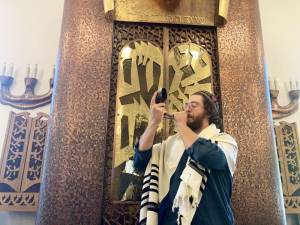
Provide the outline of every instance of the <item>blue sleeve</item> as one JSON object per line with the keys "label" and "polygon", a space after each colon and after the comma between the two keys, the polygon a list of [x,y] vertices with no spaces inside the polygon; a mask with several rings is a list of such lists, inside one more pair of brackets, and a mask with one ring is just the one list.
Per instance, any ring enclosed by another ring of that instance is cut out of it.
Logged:
{"label": "blue sleeve", "polygon": [[145,170],[152,155],[152,148],[149,149],[144,151],[140,151],[138,148],[139,146],[139,142],[135,145],[134,150],[135,151],[134,158],[134,165],[135,169],[140,170],[138,171],[143,171]]}
{"label": "blue sleeve", "polygon": [[193,145],[186,150],[189,156],[194,160],[206,168],[210,169],[219,170],[224,170],[228,168],[227,161],[226,157],[224,153],[218,146],[218,145],[213,143],[209,140],[203,138],[199,138],[193,144]]}

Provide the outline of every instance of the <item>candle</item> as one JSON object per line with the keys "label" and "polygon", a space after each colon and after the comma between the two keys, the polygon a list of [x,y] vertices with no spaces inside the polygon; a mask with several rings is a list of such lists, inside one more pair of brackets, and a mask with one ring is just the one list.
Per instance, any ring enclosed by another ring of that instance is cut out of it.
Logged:
{"label": "candle", "polygon": [[30,76],[30,64],[28,64],[26,73],[26,77],[29,78]]}
{"label": "candle", "polygon": [[55,68],[56,70],[55,65],[54,63],[53,67],[52,74],[51,78],[53,79],[55,75]]}
{"label": "candle", "polygon": [[274,80],[274,84],[275,90],[278,90],[278,81],[276,77]]}
{"label": "candle", "polygon": [[272,77],[270,75],[268,78],[269,89],[272,90],[274,89],[274,86],[272,81]]}
{"label": "candle", "polygon": [[14,64],[12,63],[11,63],[8,75],[12,77],[13,77],[14,68]]}
{"label": "candle", "polygon": [[296,82],[296,89],[299,90],[300,90],[299,83],[298,79]]}
{"label": "candle", "polygon": [[2,76],[5,76],[6,70],[6,63],[3,64],[2,72]]}
{"label": "candle", "polygon": [[290,83],[290,90],[293,90],[293,83],[291,79],[289,83]]}
{"label": "candle", "polygon": [[34,78],[38,77],[37,76],[38,68],[38,64],[35,64],[33,75]]}

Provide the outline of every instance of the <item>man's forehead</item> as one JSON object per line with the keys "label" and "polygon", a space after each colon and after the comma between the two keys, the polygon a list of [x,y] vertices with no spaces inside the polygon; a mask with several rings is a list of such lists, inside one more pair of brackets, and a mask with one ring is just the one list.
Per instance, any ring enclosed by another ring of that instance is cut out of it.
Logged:
{"label": "man's forehead", "polygon": [[191,102],[194,101],[198,102],[202,102],[202,96],[200,95],[192,95],[189,97],[189,101]]}

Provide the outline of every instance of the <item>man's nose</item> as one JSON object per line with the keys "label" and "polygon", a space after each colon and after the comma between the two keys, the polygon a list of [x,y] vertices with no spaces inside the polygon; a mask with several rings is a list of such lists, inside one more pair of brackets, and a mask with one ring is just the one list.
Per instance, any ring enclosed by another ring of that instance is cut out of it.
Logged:
{"label": "man's nose", "polygon": [[189,109],[191,108],[188,104],[186,107],[185,105],[184,111],[188,113],[188,112],[192,111]]}

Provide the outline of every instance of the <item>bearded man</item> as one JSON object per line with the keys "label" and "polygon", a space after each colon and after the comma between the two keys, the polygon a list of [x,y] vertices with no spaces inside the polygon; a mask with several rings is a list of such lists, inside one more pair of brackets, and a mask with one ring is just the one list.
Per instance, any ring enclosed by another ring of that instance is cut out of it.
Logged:
{"label": "bearded man", "polygon": [[236,161],[238,149],[236,142],[230,135],[220,131],[217,127],[219,120],[219,114],[215,99],[209,92],[201,91],[190,96],[189,100],[185,104],[184,111],[174,113],[174,117],[178,133],[169,137],[161,143],[153,144],[156,131],[166,112],[166,108],[165,103],[155,103],[156,92],[152,98],[150,106],[151,112],[151,117],[145,131],[138,142],[135,147],[134,165],[136,169],[145,171],[141,201],[141,206],[139,224],[156,225],[174,225],[178,224],[187,225],[234,225],[234,218],[231,205],[233,174],[236,167]]}

